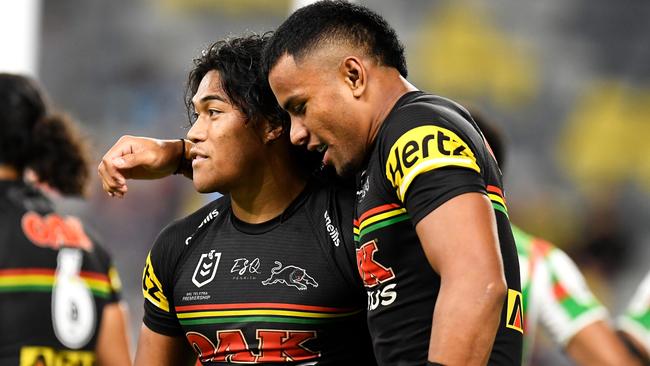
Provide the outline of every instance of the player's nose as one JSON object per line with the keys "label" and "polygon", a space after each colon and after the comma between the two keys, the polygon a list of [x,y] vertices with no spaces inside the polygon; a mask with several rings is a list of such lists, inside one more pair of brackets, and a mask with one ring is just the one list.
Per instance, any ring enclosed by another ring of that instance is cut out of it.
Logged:
{"label": "player's nose", "polygon": [[290,139],[293,145],[306,145],[309,139],[309,134],[307,130],[303,124],[299,121],[293,118],[291,122],[290,135]]}

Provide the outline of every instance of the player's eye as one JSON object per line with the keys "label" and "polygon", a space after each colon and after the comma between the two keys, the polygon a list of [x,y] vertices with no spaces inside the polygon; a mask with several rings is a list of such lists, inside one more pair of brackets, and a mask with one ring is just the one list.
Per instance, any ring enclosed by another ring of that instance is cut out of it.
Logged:
{"label": "player's eye", "polygon": [[305,113],[306,109],[306,103],[302,102],[304,103],[300,103],[294,106],[292,109],[293,114],[297,115],[301,115]]}

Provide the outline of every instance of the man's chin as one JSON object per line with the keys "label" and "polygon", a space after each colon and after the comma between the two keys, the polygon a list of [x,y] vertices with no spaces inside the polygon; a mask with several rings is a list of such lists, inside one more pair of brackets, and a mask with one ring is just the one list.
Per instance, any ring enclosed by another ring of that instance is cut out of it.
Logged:
{"label": "man's chin", "polygon": [[334,166],[335,169],[338,176],[344,178],[348,178],[354,176],[357,171],[358,171],[358,167],[357,165],[352,163],[353,162],[349,162],[347,163],[338,165],[338,164]]}
{"label": "man's chin", "polygon": [[194,185],[195,189],[198,193],[212,193],[217,191],[216,187],[212,185],[208,184],[203,184],[202,182],[198,182],[194,181]]}

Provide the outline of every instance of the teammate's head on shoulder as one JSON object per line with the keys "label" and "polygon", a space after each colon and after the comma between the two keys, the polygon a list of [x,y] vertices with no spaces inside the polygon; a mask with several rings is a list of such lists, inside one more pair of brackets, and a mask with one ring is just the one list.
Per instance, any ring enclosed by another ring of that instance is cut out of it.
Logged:
{"label": "teammate's head on shoulder", "polygon": [[365,7],[342,1],[320,1],[296,11],[276,30],[266,46],[263,58],[263,70],[278,101],[291,117],[291,143],[305,146],[311,150],[325,151],[324,163],[334,166],[339,174],[351,172],[361,164],[385,114],[386,100],[395,99],[392,94],[403,92],[400,88],[388,87],[406,82],[407,70],[403,47],[395,31],[381,16]]}

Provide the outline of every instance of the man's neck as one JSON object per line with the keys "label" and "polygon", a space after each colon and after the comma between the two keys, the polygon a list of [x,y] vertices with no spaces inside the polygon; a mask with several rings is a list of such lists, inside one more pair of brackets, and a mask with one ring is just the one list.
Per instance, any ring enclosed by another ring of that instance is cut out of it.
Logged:
{"label": "man's neck", "polygon": [[292,164],[292,158],[287,154],[278,154],[272,153],[268,154],[269,158],[259,164],[259,172],[244,185],[237,187],[230,192],[233,211],[236,217],[242,221],[255,224],[268,221],[282,214],[303,190],[306,184],[306,180]]}
{"label": "man's neck", "polygon": [[381,126],[399,99],[408,92],[419,90],[404,78],[393,68],[389,68],[377,81],[376,87],[378,92],[374,95],[376,102],[374,105],[378,106],[375,110],[376,112],[371,121],[371,127],[369,137],[368,145],[374,143]]}
{"label": "man's neck", "polygon": [[11,166],[5,165],[0,164],[0,180],[10,180],[14,181],[19,179],[19,174],[17,170]]}

